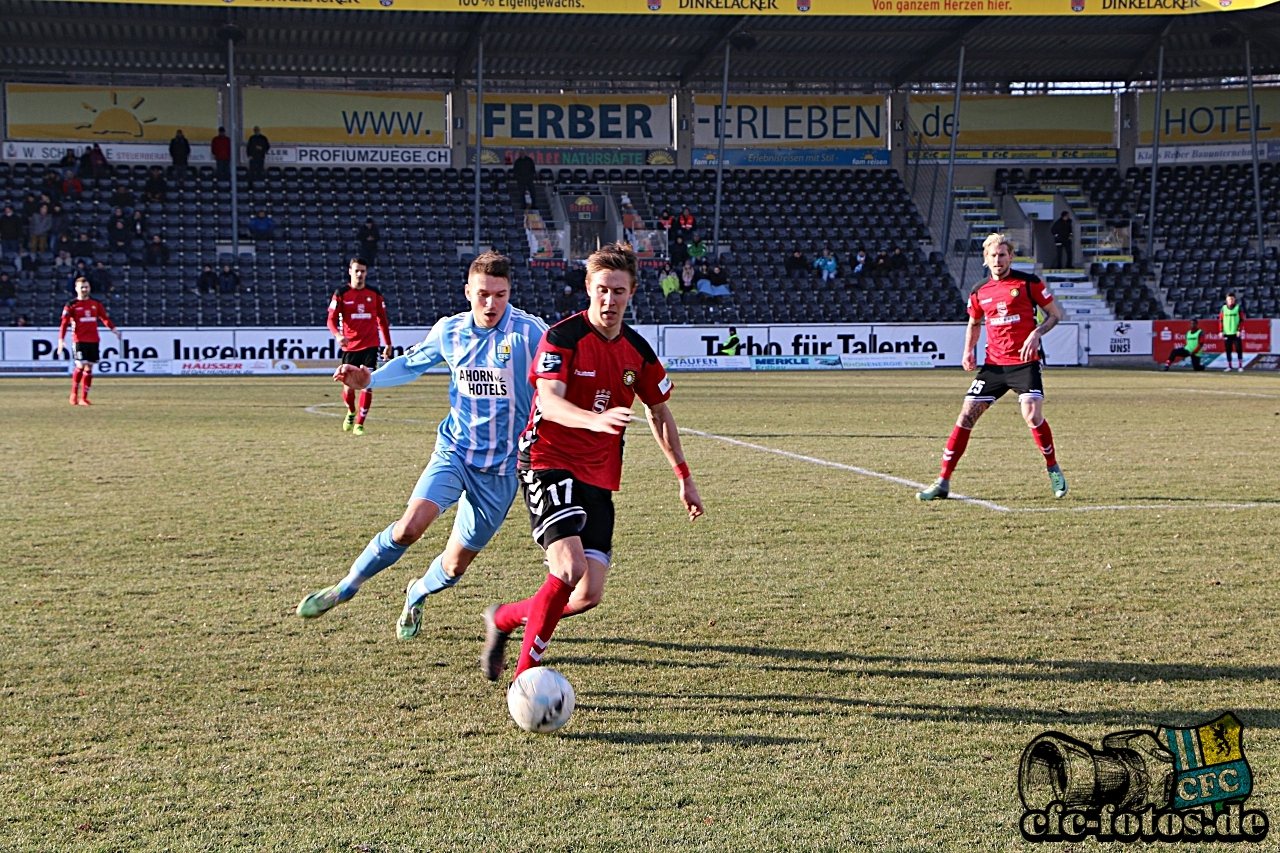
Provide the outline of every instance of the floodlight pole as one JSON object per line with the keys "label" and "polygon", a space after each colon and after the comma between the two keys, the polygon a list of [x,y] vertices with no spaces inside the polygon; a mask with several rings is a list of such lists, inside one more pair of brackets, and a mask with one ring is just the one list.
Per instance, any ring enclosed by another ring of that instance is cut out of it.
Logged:
{"label": "floodlight pole", "polygon": [[231,230],[233,254],[236,263],[239,264],[238,201],[237,174],[238,149],[240,144],[237,125],[235,67],[234,47],[235,43],[234,32],[228,31],[227,46],[228,105],[230,136],[230,174]]}
{"label": "floodlight pole", "polygon": [[481,169],[484,127],[483,122],[483,53],[484,37],[482,33],[477,40],[477,77],[476,122],[475,171],[473,212],[473,254],[478,255],[480,250],[481,226]]}
{"label": "floodlight pole", "polygon": [[1157,75],[1157,83],[1153,129],[1150,193],[1146,241],[1145,260],[1150,262],[1154,247],[1154,234],[1160,133],[1161,127],[1163,80],[1163,66],[1165,47],[1163,37],[1159,45]]}
{"label": "floodlight pole", "polygon": [[947,200],[945,209],[942,236],[942,249],[944,259],[950,251],[950,237],[951,223],[954,212],[954,176],[957,141],[960,131],[961,93],[962,94],[965,47],[963,41],[960,46],[953,110],[953,122],[949,153],[949,162],[947,176]]}
{"label": "floodlight pole", "polygon": [[1253,82],[1250,40],[1246,38],[1244,43],[1247,75],[1248,105],[1250,114],[1250,135],[1253,169],[1253,185],[1255,196],[1255,211],[1259,256],[1263,254],[1265,247],[1259,168],[1259,160],[1257,134],[1258,114],[1255,104]]}
{"label": "floodlight pole", "polygon": [[718,149],[716,165],[716,186],[713,225],[713,241],[712,252],[713,262],[719,262],[719,251],[721,216],[722,190],[725,142],[725,129],[727,122],[727,107],[730,60],[731,40],[726,39],[724,50],[722,94],[717,125],[718,141]]}

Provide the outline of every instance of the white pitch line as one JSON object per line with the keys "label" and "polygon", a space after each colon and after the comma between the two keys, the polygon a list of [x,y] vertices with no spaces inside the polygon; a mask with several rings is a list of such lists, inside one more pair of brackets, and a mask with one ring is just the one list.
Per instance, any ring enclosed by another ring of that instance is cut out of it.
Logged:
{"label": "white pitch line", "polygon": [[[334,407],[340,405],[337,403],[325,403],[307,407],[303,410],[309,414],[336,417],[343,417],[343,414],[335,412],[319,411],[319,409],[326,407]],[[430,422],[417,419],[391,418],[367,416],[365,420],[375,420],[385,422],[424,423]]]}
{"label": "white pitch line", "polygon": [[1082,506],[1078,507],[1066,506],[1013,508],[1012,512],[1083,512],[1098,511],[1153,510],[1168,511],[1190,509],[1213,509],[1222,508],[1235,509],[1280,507],[1280,503],[1204,503],[1190,501],[1180,504],[1115,505]]}
{"label": "white pitch line", "polygon": [[1180,391],[1186,393],[1190,393],[1231,396],[1272,399],[1280,399],[1280,395],[1276,395],[1242,392],[1181,388],[1169,388],[1165,390]]}
{"label": "white pitch line", "polygon": [[[716,440],[730,444],[813,464],[851,472],[864,476],[875,478],[918,489],[927,488],[926,484],[913,481],[864,468],[830,461],[755,444],[703,431],[686,428],[681,428],[680,432]],[[948,499],[957,500],[981,506],[999,512],[1011,512],[1010,508],[992,502],[966,496],[952,492]]]}

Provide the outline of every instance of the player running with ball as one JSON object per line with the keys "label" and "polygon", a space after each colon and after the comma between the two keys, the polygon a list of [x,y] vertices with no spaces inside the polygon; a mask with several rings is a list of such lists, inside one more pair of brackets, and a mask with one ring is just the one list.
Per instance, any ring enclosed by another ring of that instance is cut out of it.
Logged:
{"label": "player running with ball", "polygon": [[90,298],[91,285],[86,276],[79,276],[75,282],[76,299],[66,303],[63,310],[58,335],[57,353],[61,354],[65,348],[65,335],[70,326],[73,338],[75,367],[72,375],[73,385],[70,397],[70,405],[92,405],[88,397],[92,381],[93,367],[99,360],[99,321],[116,334],[117,339],[122,341],[122,335],[109,318],[103,304]]}
{"label": "player running with ball", "polygon": [[[977,369],[975,351],[983,321],[987,328],[986,356],[980,372],[967,391],[962,410],[944,451],[940,476],[934,484],[916,495],[922,501],[948,498],[951,477],[967,445],[971,431],[979,418],[996,400],[1012,389],[1017,393],[1023,416],[1044,459],[1055,498],[1063,498],[1068,492],[1067,482],[1057,462],[1051,429],[1042,414],[1043,390],[1039,352],[1041,337],[1061,321],[1062,311],[1038,277],[1012,270],[1012,245],[1003,234],[992,234],[983,242],[984,258],[992,277],[974,287],[969,298],[969,317],[961,366],[970,371]],[[1038,305],[1046,315],[1044,321],[1036,326],[1035,310]]]}
{"label": "player running with ball", "polygon": [[428,369],[446,363],[451,370],[450,412],[439,426],[436,446],[401,518],[376,535],[355,561],[340,583],[307,596],[296,608],[302,618],[315,618],[354,596],[366,580],[396,562],[444,511],[458,503],[458,510],[448,542],[423,577],[410,583],[396,632],[401,639],[412,639],[419,632],[424,598],[454,585],[501,526],[519,487],[516,472],[517,439],[529,416],[534,391],[526,378],[546,326],[540,319],[510,306],[510,260],[490,250],[479,255],[471,265],[465,291],[472,310],[439,320],[422,343],[373,372],[359,365],[340,365],[333,378],[355,391],[400,385],[416,380]]}
{"label": "player running with ball", "polygon": [[705,512],[684,457],[674,417],[667,404],[672,385],[648,342],[622,322],[627,303],[636,290],[637,261],[629,246],[614,243],[597,250],[587,260],[588,309],[554,325],[542,339],[530,377],[536,385],[533,414],[520,441],[520,480],[534,539],[545,550],[550,572],[535,596],[513,604],[492,605],[484,611],[486,640],[480,668],[487,679],[496,681],[505,667],[504,655],[507,636],[523,623],[526,627],[515,675],[540,664],[559,619],[596,607],[601,598],[612,555],[614,516],[612,493],[620,488],[624,431],[630,420],[633,400],[639,395],[655,438],[678,478],[680,499],[691,521]]}

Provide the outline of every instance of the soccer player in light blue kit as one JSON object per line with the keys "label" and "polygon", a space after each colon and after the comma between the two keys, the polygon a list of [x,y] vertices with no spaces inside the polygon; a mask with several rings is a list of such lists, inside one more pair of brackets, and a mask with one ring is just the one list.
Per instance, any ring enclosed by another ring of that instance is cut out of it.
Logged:
{"label": "soccer player in light blue kit", "polygon": [[431,367],[447,364],[451,371],[450,412],[440,424],[435,449],[413,492],[403,516],[372,539],[340,583],[306,596],[296,610],[304,618],[315,618],[354,596],[366,580],[396,562],[447,508],[459,505],[453,528],[444,551],[435,558],[425,575],[409,584],[403,609],[397,623],[397,636],[411,640],[420,630],[423,602],[427,596],[453,586],[501,526],[518,488],[516,457],[518,438],[528,422],[534,388],[527,378],[536,350],[547,327],[539,318],[510,306],[510,260],[491,250],[476,257],[469,270],[466,292],[472,310],[439,320],[422,343],[375,371],[354,365],[341,365],[333,378],[354,389],[389,387],[414,381]]}

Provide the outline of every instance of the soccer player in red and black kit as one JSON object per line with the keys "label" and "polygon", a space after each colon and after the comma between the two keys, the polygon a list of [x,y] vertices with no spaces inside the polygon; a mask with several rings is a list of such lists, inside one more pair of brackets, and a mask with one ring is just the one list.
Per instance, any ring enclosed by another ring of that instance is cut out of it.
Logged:
{"label": "soccer player in red and black kit", "polygon": [[69,326],[72,330],[75,365],[72,375],[73,384],[70,400],[71,405],[91,405],[88,396],[92,381],[93,365],[99,361],[99,346],[100,340],[98,326],[100,322],[115,333],[118,340],[122,340],[121,334],[109,318],[104,305],[90,297],[91,286],[87,277],[81,276],[75,280],[76,299],[65,304],[59,328],[57,354],[61,354],[65,348],[65,336]]}
{"label": "soccer player in red and black kit", "polygon": [[[1012,270],[1012,245],[1003,234],[992,234],[983,242],[984,256],[992,277],[974,287],[969,298],[968,321],[962,365],[967,371],[976,369],[976,347],[983,322],[987,329],[986,353],[982,369],[967,391],[962,410],[944,451],[940,476],[932,486],[916,495],[921,500],[945,499],[949,494],[951,477],[967,445],[972,428],[985,410],[1008,391],[1016,391],[1023,415],[1044,458],[1055,497],[1060,499],[1067,494],[1067,482],[1057,462],[1051,429],[1042,414],[1043,388],[1039,350],[1042,336],[1062,319],[1061,309],[1038,277]],[[1046,317],[1038,326],[1034,318],[1037,305]]]}
{"label": "soccer player in red and black kit", "polygon": [[[380,293],[366,283],[368,264],[363,258],[352,258],[349,264],[349,283],[339,288],[332,296],[328,310],[328,327],[342,350],[341,362],[376,370],[378,363],[380,333],[384,344],[383,357],[389,360],[393,354],[390,329],[384,301]],[[372,399],[372,390],[368,389],[359,392],[357,412],[357,392],[345,385],[342,394],[348,410],[342,429],[358,436],[365,434],[364,424]]]}
{"label": "soccer player in red and black kit", "polygon": [[480,664],[486,679],[496,680],[505,667],[504,655],[507,636],[523,623],[526,627],[515,675],[540,664],[559,619],[583,612],[599,604],[611,560],[614,517],[612,493],[620,488],[624,431],[631,418],[631,405],[637,395],[644,404],[651,431],[679,480],[679,495],[691,521],[705,512],[684,457],[674,417],[668,405],[672,384],[649,344],[622,321],[626,305],[636,288],[637,262],[629,246],[614,243],[594,252],[587,260],[588,309],[563,320],[545,332],[529,376],[536,389],[528,427],[521,437],[518,454],[521,485],[535,541],[545,550],[550,571],[535,596],[513,604],[491,606],[485,610],[486,641]]}

